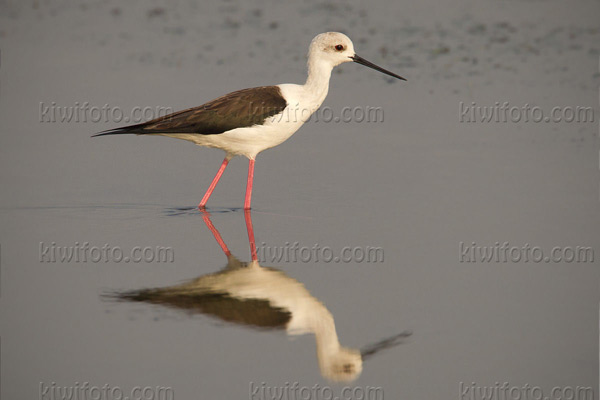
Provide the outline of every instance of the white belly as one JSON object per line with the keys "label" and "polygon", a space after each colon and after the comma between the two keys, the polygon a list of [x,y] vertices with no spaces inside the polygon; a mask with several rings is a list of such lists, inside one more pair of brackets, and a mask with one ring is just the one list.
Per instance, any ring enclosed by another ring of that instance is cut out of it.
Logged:
{"label": "white belly", "polygon": [[222,149],[232,156],[237,155],[243,155],[253,160],[258,153],[269,148],[279,145],[293,135],[302,125],[304,121],[296,121],[290,120],[285,116],[288,106],[282,113],[267,119],[263,125],[259,125],[231,130],[217,135],[198,135],[194,142],[200,145]]}

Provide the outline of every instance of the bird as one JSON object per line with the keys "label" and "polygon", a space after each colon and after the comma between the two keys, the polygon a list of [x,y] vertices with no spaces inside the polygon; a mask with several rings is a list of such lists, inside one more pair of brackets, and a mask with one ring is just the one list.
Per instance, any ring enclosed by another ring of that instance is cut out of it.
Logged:
{"label": "bird", "polygon": [[337,32],[326,32],[315,36],[310,43],[308,54],[308,77],[303,85],[289,83],[270,86],[262,86],[235,91],[196,107],[172,113],[143,123],[107,130],[96,134],[91,137],[101,136],[127,134],[164,136],[186,140],[202,146],[224,150],[225,156],[220,167],[199,204],[199,209],[205,209],[207,203],[231,159],[236,156],[244,156],[249,159],[244,209],[250,209],[254,176],[255,159],[260,152],[278,145],[292,136],[321,105],[328,94],[330,77],[334,67],[347,62],[355,62],[401,80],[407,79],[378,66],[356,54],[353,43],[345,34]]}
{"label": "bird", "polygon": [[257,254],[250,210],[244,211],[252,261],[242,261],[233,255],[212,222],[209,213],[203,209],[202,218],[227,258],[227,265],[219,271],[202,275],[178,284],[169,286],[112,292],[104,295],[107,300],[148,303],[186,312],[191,315],[204,315],[239,326],[263,330],[285,330],[288,335],[314,334],[317,358],[321,375],[328,380],[338,382],[349,382],[358,378],[362,371],[364,361],[385,350],[404,343],[413,333],[406,330],[359,349],[342,346],[339,340],[333,316],[323,303],[309,292],[303,284],[279,269],[260,265]]}

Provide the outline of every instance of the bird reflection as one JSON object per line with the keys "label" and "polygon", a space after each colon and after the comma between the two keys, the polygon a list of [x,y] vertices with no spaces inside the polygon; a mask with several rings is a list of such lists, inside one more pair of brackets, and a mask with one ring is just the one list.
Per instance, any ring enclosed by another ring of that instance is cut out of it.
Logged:
{"label": "bird reflection", "polygon": [[250,246],[252,260],[244,263],[232,255],[217,229],[214,226],[207,211],[202,213],[203,219],[227,257],[227,264],[221,271],[201,276],[179,285],[130,291],[116,294],[116,298],[127,301],[152,303],[164,306],[212,316],[228,322],[255,328],[268,329],[285,329],[288,335],[311,333],[315,335],[318,362],[322,376],[333,381],[353,381],[361,374],[364,360],[384,349],[398,345],[412,333],[406,331],[359,350],[341,346],[337,334],[333,316],[323,304],[309,293],[302,283],[286,275],[283,271],[273,268],[259,266],[250,211],[245,209],[245,217]]}

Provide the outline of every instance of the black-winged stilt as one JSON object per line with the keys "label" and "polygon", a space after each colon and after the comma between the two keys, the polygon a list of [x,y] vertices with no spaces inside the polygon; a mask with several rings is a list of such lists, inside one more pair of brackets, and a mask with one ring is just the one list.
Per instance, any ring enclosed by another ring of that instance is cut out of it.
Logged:
{"label": "black-winged stilt", "polygon": [[203,105],[174,113],[140,124],[103,131],[93,136],[121,134],[154,135],[167,136],[190,141],[198,145],[224,150],[226,155],[216,175],[199,204],[199,208],[204,208],[231,158],[241,154],[249,159],[248,174],[244,208],[250,209],[252,191],[255,157],[262,151],[280,144],[297,131],[313,112],[319,108],[327,95],[332,68],[342,63],[353,61],[399,79],[405,79],[362,58],[355,53],[353,43],[346,35],[336,32],[328,32],[317,35],[310,44],[308,56],[308,77],[304,85],[284,84],[245,89],[227,94]]}
{"label": "black-winged stilt", "polygon": [[278,269],[261,266],[258,260],[250,211],[245,209],[245,216],[252,262],[242,262],[231,253],[206,211],[201,211],[204,222],[212,233],[227,258],[227,265],[219,272],[207,274],[177,285],[122,292],[107,296],[120,300],[150,303],[186,311],[191,314],[203,314],[243,326],[264,329],[284,329],[289,336],[310,333],[315,336],[318,363],[322,376],[333,381],[353,381],[361,374],[364,361],[383,350],[402,344],[412,333],[405,331],[360,349],[348,348],[340,345],[333,316],[323,303],[313,296],[302,283]]}

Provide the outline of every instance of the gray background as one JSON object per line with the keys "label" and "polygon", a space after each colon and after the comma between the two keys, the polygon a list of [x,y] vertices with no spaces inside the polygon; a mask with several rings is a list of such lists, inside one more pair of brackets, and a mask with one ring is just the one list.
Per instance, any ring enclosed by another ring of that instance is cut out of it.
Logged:
{"label": "gray background", "polygon": [[[600,1],[521,1],[505,0],[295,2],[287,5],[277,1],[176,2],[109,1],[0,1],[0,96],[1,394],[3,399],[39,399],[40,382],[68,387],[86,381],[95,386],[172,386],[176,399],[247,399],[249,382],[280,386],[286,382],[342,388],[320,377],[311,334],[292,338],[281,332],[262,332],[148,305],[105,302],[101,295],[107,291],[169,285],[220,269],[226,260],[196,210],[173,216],[175,208],[196,205],[221,162],[222,153],[167,138],[127,137],[89,138],[92,133],[122,125],[112,122],[40,122],[40,105],[108,104],[128,112],[135,106],[189,108],[239,88],[305,80],[305,55],[311,38],[322,31],[343,31],[353,39],[358,54],[407,78],[408,82],[393,81],[363,66],[345,64],[334,71],[326,105],[338,113],[343,106],[383,107],[385,119],[379,123],[308,123],[283,145],[258,155],[252,213],[258,243],[276,246],[297,242],[305,246],[382,246],[385,251],[385,263],[280,263],[275,266],[304,284],[333,314],[342,345],[357,348],[404,330],[414,332],[410,340],[366,362],[363,373],[351,386],[382,386],[386,399],[459,399],[459,382],[492,387],[496,382],[541,387],[547,396],[553,387],[598,386],[598,298],[600,235],[599,111]],[[86,241],[95,246],[172,246],[175,252],[175,263],[40,263],[39,242],[68,246]],[[493,245],[507,241],[514,246],[591,246],[596,261],[584,263],[460,263],[459,242]],[[243,203],[247,161],[234,158],[212,198],[213,221],[236,256],[250,259],[243,215],[238,209]],[[516,106],[535,105],[547,112],[554,106],[593,107],[596,121],[564,123],[465,123],[460,121],[459,102],[488,106],[507,101]]]}

